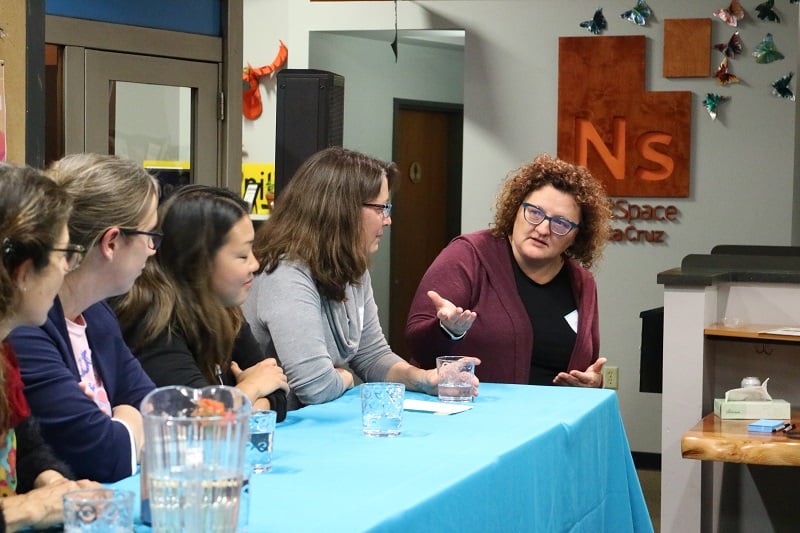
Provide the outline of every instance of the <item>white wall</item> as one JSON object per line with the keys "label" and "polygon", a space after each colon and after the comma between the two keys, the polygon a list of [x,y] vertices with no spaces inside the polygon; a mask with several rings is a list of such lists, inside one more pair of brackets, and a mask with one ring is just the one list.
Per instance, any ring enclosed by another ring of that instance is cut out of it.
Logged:
{"label": "white wall", "polygon": [[[722,4],[692,0],[650,3],[654,13],[647,28],[620,19],[618,14],[636,4],[631,0],[613,0],[602,5],[610,28],[604,35],[645,35],[647,39],[647,90],[687,90],[693,93],[691,191],[690,198],[665,200],[681,209],[680,222],[667,228],[642,225],[642,229],[667,229],[669,237],[667,245],[611,244],[596,272],[601,308],[601,352],[620,368],[619,401],[633,451],[660,452],[660,395],[638,393],[640,312],[663,304],[662,287],[656,284],[656,273],[677,266],[687,253],[706,253],[718,243],[790,245],[791,241],[795,147],[795,103],[772,96],[769,83],[797,67],[798,6],[782,2],[775,3],[783,19],[781,24],[756,20],[754,6],[745,6],[747,17],[739,29],[745,44],[745,54],[732,62],[732,71],[744,81],[739,86],[719,87],[712,78],[666,79],[661,76],[664,18],[706,18]],[[578,23],[590,18],[598,4],[592,0],[510,0],[436,1],[398,2],[398,22],[400,29],[465,29],[464,146],[462,228],[465,232],[485,227],[491,219],[489,208],[505,173],[543,151],[555,154],[557,114],[557,48],[559,36],[590,36]],[[289,45],[289,67],[308,68],[309,31],[387,29],[394,27],[394,2],[313,2],[290,0],[245,0],[245,60],[251,60],[248,50],[272,50],[280,37]],[[244,140],[252,156],[256,143],[268,162],[274,157],[274,118],[244,126]],[[748,54],[768,31],[787,59],[767,65],[756,64]],[[712,122],[700,103],[707,91],[730,95],[734,98],[721,108],[719,118]],[[715,18],[712,23],[712,43],[727,41],[734,29]],[[721,59],[720,53],[712,51],[712,69]]]}

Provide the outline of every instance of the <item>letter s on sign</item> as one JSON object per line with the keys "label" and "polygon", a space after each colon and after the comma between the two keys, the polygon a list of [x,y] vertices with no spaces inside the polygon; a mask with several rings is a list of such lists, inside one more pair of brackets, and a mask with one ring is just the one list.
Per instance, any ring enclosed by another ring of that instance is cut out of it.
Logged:
{"label": "letter s on sign", "polygon": [[668,134],[659,132],[652,132],[641,135],[637,140],[636,147],[638,152],[647,160],[657,163],[661,166],[661,170],[650,170],[639,167],[635,173],[638,178],[648,181],[658,181],[668,179],[672,174],[674,170],[674,160],[668,155],[658,151],[652,146],[655,144],[660,144],[664,146],[669,146],[672,140],[672,136]]}

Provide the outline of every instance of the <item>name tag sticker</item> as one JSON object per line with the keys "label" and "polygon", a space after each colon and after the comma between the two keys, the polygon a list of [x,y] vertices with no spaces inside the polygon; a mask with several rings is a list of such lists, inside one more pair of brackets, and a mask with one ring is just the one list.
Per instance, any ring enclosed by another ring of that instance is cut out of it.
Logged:
{"label": "name tag sticker", "polygon": [[564,316],[564,318],[573,331],[577,334],[578,324],[578,314],[577,309]]}

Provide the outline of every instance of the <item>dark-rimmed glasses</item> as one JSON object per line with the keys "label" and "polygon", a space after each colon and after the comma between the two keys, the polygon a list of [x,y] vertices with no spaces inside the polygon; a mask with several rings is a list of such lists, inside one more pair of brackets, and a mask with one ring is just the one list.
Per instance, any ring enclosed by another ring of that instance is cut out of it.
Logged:
{"label": "dark-rimmed glasses", "polygon": [[64,256],[67,263],[67,272],[71,272],[79,267],[86,252],[86,250],[84,246],[77,244],[68,244],[63,248],[54,247],[50,250],[64,252],[65,256]]}
{"label": "dark-rimmed glasses", "polygon": [[577,228],[581,225],[564,217],[558,216],[548,216],[543,209],[533,204],[522,202],[524,219],[533,226],[537,226],[546,220],[550,221],[550,231],[554,234],[560,236],[565,236],[570,233],[573,229]]}
{"label": "dark-rimmed glasses", "polygon": [[149,247],[154,250],[158,249],[165,234],[159,232],[151,231],[147,231],[135,229],[127,228],[120,228],[120,232],[124,235],[128,236],[139,235],[144,235],[148,237],[150,242]]}
{"label": "dark-rimmed glasses", "polygon": [[368,207],[376,208],[381,210],[381,215],[382,213],[383,218],[389,218],[391,215],[392,207],[391,203],[384,204],[370,203],[364,203],[361,205]]}

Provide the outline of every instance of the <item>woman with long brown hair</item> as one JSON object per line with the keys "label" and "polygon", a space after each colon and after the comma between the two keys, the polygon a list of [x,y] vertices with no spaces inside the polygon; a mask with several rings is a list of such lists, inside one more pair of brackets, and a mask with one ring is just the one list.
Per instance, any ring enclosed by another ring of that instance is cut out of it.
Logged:
{"label": "woman with long brown hair", "polygon": [[407,389],[437,394],[436,370],[426,371],[410,365],[390,349],[379,322],[368,269],[370,257],[378,249],[385,227],[391,224],[390,189],[398,174],[397,166],[357,152],[334,146],[314,154],[300,167],[278,199],[271,217],[257,232],[254,253],[262,268],[242,309],[259,343],[269,353],[279,357],[290,382],[289,409],[326,402],[337,398],[354,385],[353,371],[362,381],[390,381],[404,383]]}

